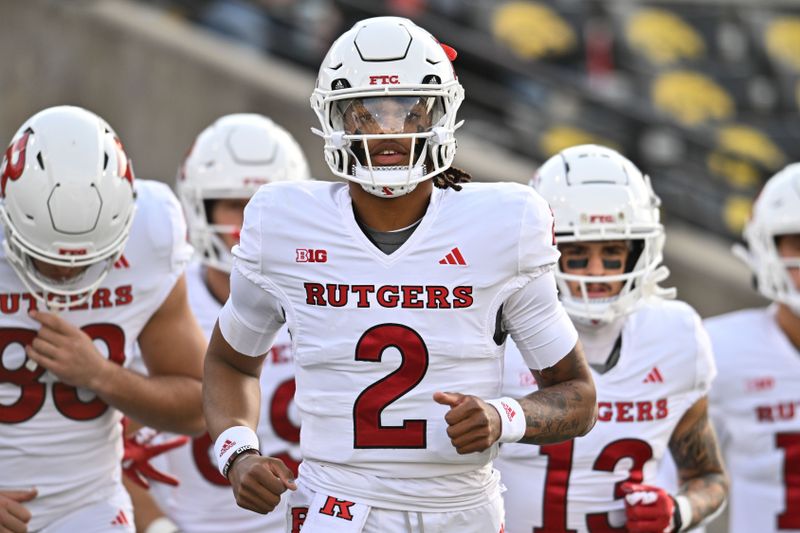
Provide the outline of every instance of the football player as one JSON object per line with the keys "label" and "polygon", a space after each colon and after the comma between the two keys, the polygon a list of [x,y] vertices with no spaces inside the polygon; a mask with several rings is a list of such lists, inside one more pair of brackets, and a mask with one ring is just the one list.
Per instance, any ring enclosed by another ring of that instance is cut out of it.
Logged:
{"label": "football player", "polygon": [[[177,189],[187,219],[190,241],[197,252],[197,259],[186,269],[190,305],[206,334],[210,335],[219,312],[229,293],[229,278],[232,266],[231,247],[238,243],[245,204],[262,184],[277,182],[310,180],[308,165],[298,144],[288,132],[264,116],[252,114],[233,114],[218,119],[198,136],[179,171]],[[158,468],[180,480],[180,485],[173,488],[160,483],[151,483],[151,490],[167,516],[185,533],[282,533],[285,529],[285,508],[265,516],[238,507],[232,495],[228,480],[220,474],[213,458],[212,442],[207,433],[183,447],[168,453],[154,461]],[[291,338],[283,327],[270,350],[261,379],[262,406],[257,430],[262,454],[280,458],[296,474],[299,461],[299,419],[293,401],[295,387],[291,354]],[[144,528],[162,513],[153,512],[146,518],[139,512],[143,505],[134,496],[137,524]]]}
{"label": "football player", "polygon": [[[327,532],[453,531],[482,533],[502,531],[503,514],[500,479],[490,464],[500,441],[556,442],[586,433],[594,422],[596,407],[593,384],[573,327],[557,297],[552,267],[559,256],[553,242],[551,212],[534,190],[515,184],[462,184],[467,175],[450,167],[455,153],[456,112],[464,96],[451,64],[456,53],[406,18],[382,17],[361,21],[334,42],[320,70],[311,104],[320,120],[326,160],[332,172],[348,183],[282,183],[263,186],[248,204],[231,277],[231,295],[220,314],[205,360],[204,406],[220,470],[229,478],[239,505],[263,513],[273,510],[285,490],[290,489],[288,531]],[[259,455],[255,428],[258,417],[258,375],[273,336],[286,323],[292,336],[297,385],[295,401],[302,417],[301,444],[303,455],[298,481],[279,459]],[[504,331],[515,337],[543,388],[523,399],[500,398]]]}
{"label": "football player", "polygon": [[721,446],[731,478],[730,533],[800,531],[800,164],[796,163],[787,167],[769,180],[754,204],[752,215],[744,230],[744,239],[748,248],[738,247],[734,250],[751,266],[758,291],[773,302],[769,307],[739,311],[706,320],[720,373],[710,393],[712,419],[719,434]]}
{"label": "football player", "polygon": [[[65,106],[41,110],[22,125],[5,154],[0,171],[0,212],[4,233],[0,264],[0,473],[0,531],[94,532],[133,531],[130,501],[120,481],[122,413],[155,428],[185,433],[200,433],[203,427],[200,380],[204,339],[188,305],[184,269],[191,253],[179,204],[165,184],[134,180],[132,166],[115,132],[98,116],[81,108]],[[138,342],[150,376],[128,371],[132,346]]]}
{"label": "football player", "polygon": [[[531,183],[554,209],[556,237],[561,254],[556,275],[563,304],[576,325],[597,385],[598,425],[584,438],[538,447],[505,444],[496,464],[506,485],[507,533],[558,531],[590,532],[605,531],[657,532],[682,531],[707,519],[724,504],[727,487],[714,433],[708,419],[707,394],[716,370],[708,339],[696,312],[684,303],[668,300],[675,292],[657,286],[668,274],[661,264],[664,233],[659,217],[659,201],[647,179],[631,162],[613,150],[595,145],[580,145],[565,150],[546,161]],[[537,388],[512,342],[506,372],[509,393],[521,394]],[[659,463],[669,448],[678,466],[681,486],[675,495],[653,485]]]}

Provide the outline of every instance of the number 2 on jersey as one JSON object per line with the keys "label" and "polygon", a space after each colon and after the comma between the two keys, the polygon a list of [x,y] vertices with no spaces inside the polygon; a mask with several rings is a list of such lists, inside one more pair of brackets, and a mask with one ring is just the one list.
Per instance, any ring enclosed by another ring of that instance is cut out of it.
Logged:
{"label": "number 2 on jersey", "polygon": [[413,389],[422,380],[428,369],[429,355],[427,347],[418,333],[409,327],[397,324],[380,324],[369,329],[361,337],[356,345],[355,356],[356,361],[373,362],[381,362],[384,350],[391,347],[395,348],[400,352],[401,364],[396,370],[366,388],[355,401],[353,410],[354,432],[354,448],[426,448],[426,420],[422,419],[403,420],[400,426],[386,426],[381,423],[381,414],[386,407]]}

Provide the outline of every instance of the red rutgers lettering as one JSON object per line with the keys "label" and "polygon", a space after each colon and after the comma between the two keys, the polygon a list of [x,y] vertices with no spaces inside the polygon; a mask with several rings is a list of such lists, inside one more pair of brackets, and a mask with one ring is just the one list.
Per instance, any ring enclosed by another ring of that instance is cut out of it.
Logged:
{"label": "red rutgers lettering", "polygon": [[355,298],[357,308],[369,308],[375,305],[386,308],[437,309],[458,309],[471,307],[474,303],[473,286],[460,286],[453,288],[452,293],[448,287],[437,285],[386,285],[378,287],[369,285],[325,284],[306,281],[303,285],[306,296],[306,304],[318,306],[345,307],[351,304],[351,295]]}
{"label": "red rutgers lettering", "polygon": [[633,402],[616,402],[617,414],[617,422],[631,422],[634,420],[632,414],[631,416],[630,411],[633,407]]}
{"label": "red rutgers lettering", "polygon": [[380,85],[395,84],[400,84],[399,75],[374,75],[370,77],[370,85],[375,85],[382,84]]}
{"label": "red rutgers lettering", "polygon": [[[68,298],[71,304],[68,308],[69,311],[78,311],[122,306],[131,304],[134,298],[132,285],[124,285],[113,288],[113,299],[111,290],[107,288],[99,288],[89,300],[81,304],[76,303],[81,299],[83,295],[72,295]],[[0,314],[15,314],[19,312],[28,312],[38,309],[36,297],[29,293],[2,293],[0,297]],[[52,293],[47,295],[48,301],[66,302],[66,297]]]}
{"label": "red rutgers lettering", "polygon": [[325,287],[327,288],[328,305],[335,307],[342,307],[346,305],[348,301],[348,286],[339,284],[329,284]]}
{"label": "red rutgers lettering", "polygon": [[656,403],[656,419],[662,419],[667,417],[668,413],[667,399],[665,398],[663,399],[659,399]]}
{"label": "red rutgers lettering", "polygon": [[646,400],[634,402],[598,402],[598,416],[597,421],[602,422],[647,422],[666,418],[668,414],[668,407],[667,398],[655,400]]}
{"label": "red rutgers lettering", "polygon": [[358,296],[357,306],[360,308],[366,308],[370,307],[368,295],[375,292],[375,285],[351,285],[351,291]]}
{"label": "red rutgers lettering", "polygon": [[345,520],[352,521],[353,517],[349,509],[356,503],[354,502],[337,499],[329,495],[324,505],[319,511],[321,513],[330,516],[334,516]]}
{"label": "red rutgers lettering", "polygon": [[428,302],[427,303],[427,307],[433,309],[441,308],[442,309],[448,309],[451,307],[447,299],[449,290],[445,287],[437,286],[426,286]]}
{"label": "red rutgers lettering", "polygon": [[292,507],[291,510],[292,519],[291,520],[291,533],[300,533],[308,512],[308,507]]}
{"label": "red rutgers lettering", "polygon": [[109,289],[105,288],[99,288],[92,296],[92,309],[112,307],[111,298],[111,293]]}
{"label": "red rutgers lettering", "polygon": [[800,415],[800,401],[781,402],[773,405],[768,405],[756,406],[756,418],[758,422],[776,422],[793,420]]}
{"label": "red rutgers lettering", "polygon": [[115,299],[116,297],[115,305],[126,305],[130,304],[133,300],[132,287],[131,285],[123,285],[125,286],[120,286],[115,289]]}
{"label": "red rutgers lettering", "polygon": [[424,308],[424,302],[416,298],[425,290],[422,286],[402,286],[403,299],[402,308]]}
{"label": "red rutgers lettering", "polygon": [[381,286],[377,292],[377,302],[382,307],[392,308],[397,307],[399,299],[398,286]]}
{"label": "red rutgers lettering", "polygon": [[324,294],[325,290],[324,286],[318,283],[305,282],[304,285],[306,292],[306,304],[311,305],[325,306],[327,304],[324,298]]}
{"label": "red rutgers lettering", "polygon": [[454,300],[453,305],[454,308],[466,308],[471,307],[473,303],[472,288],[471,286],[460,286],[454,288],[453,293]]}
{"label": "red rutgers lettering", "polygon": [[21,176],[25,166],[27,143],[32,130],[28,128],[18,140],[10,145],[5,154],[2,168],[0,168],[0,197],[5,197],[5,191],[8,180],[15,181]]}

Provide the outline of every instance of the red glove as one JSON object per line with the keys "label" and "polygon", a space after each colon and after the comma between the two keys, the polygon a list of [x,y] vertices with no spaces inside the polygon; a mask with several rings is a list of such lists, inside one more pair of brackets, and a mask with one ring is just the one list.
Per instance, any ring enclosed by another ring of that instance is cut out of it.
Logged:
{"label": "red glove", "polygon": [[629,532],[638,533],[669,533],[675,531],[675,525],[674,516],[676,504],[672,496],[663,489],[653,486],[626,482],[621,487],[625,495],[625,507],[627,518],[626,528]]}
{"label": "red glove", "polygon": [[[145,489],[149,489],[149,483],[146,478],[174,486],[179,486],[179,479],[155,469],[149,462],[152,458],[168,451],[184,445],[190,440],[188,436],[180,436],[156,445],[149,445],[158,432],[145,427],[128,437],[124,437],[124,454],[122,462],[123,473],[128,476],[131,480]],[[123,428],[127,428],[127,419],[123,419]]]}

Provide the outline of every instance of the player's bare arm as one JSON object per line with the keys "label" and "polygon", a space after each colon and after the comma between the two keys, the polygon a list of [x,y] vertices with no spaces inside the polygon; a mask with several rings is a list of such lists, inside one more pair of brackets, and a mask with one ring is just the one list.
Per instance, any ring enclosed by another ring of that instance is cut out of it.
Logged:
{"label": "player's bare arm", "polygon": [[728,493],[728,484],[714,430],[708,418],[708,400],[704,397],[693,405],[684,415],[672,434],[669,447],[678,468],[681,486],[678,494],[685,495],[691,503],[692,515],[690,526],[696,525],[715,512],[723,505]]}
{"label": "player's bare arm", "polygon": [[188,306],[185,278],[181,276],[161,306],[145,326],[138,338],[144,360],[150,373],[147,377],[113,364],[100,353],[88,335],[56,314],[47,312],[33,312],[31,316],[42,325],[33,343],[25,348],[29,357],[55,375],[66,384],[90,389],[107,403],[143,424],[156,429],[191,434],[201,433],[204,429],[201,400],[202,355],[205,343],[202,334]]}
{"label": "player's bare arm", "polygon": [[[573,350],[553,367],[534,373],[542,389],[518,400],[524,414],[526,427],[524,437],[518,441],[533,444],[555,443],[586,434],[594,425],[597,413],[594,383],[583,355],[581,346],[578,342]],[[480,452],[488,448],[501,438],[502,430],[501,415],[496,407],[475,396],[449,392],[437,392],[434,396],[435,402],[452,407],[445,417],[448,427],[447,433],[459,454]]]}
{"label": "player's bare arm", "polygon": [[[206,356],[203,393],[204,407],[209,433],[214,441],[228,428],[239,426],[255,429],[258,422],[260,399],[260,386],[259,379],[265,355],[252,357],[237,352],[224,338],[216,324],[211,338]],[[280,459],[260,456],[257,450],[247,450],[235,456],[226,471],[237,502],[241,507],[263,514],[272,511],[279,503],[281,494],[288,489],[295,490],[293,474]]]}
{"label": "player's bare arm", "polygon": [[583,353],[582,345],[578,342],[572,350],[554,366],[537,371],[532,371],[539,387],[537,391],[519,400],[525,414],[527,430],[521,442],[531,444],[547,444],[559,442],[587,434],[595,424],[597,416],[596,393],[593,379]]}

